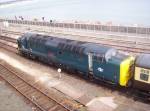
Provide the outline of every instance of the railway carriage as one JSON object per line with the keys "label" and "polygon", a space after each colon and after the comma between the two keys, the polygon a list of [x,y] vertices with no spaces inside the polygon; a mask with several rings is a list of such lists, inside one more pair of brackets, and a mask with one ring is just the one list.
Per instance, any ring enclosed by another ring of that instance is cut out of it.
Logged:
{"label": "railway carriage", "polygon": [[134,81],[134,85],[133,83],[134,88],[135,88],[142,91],[142,92],[150,98],[150,54],[140,54],[136,59],[135,64],[135,68]]}
{"label": "railway carriage", "polygon": [[55,37],[36,34],[27,33],[18,39],[18,49],[20,53],[29,57],[33,58],[37,58],[45,62],[50,63],[56,64],[60,67],[62,67],[70,70],[74,70],[79,72],[85,76],[88,77],[100,80],[114,84],[123,86],[127,86],[132,77],[133,72],[131,70],[134,62],[134,58],[130,56],[125,55],[118,52],[116,49],[98,44],[88,42],[84,42]]}

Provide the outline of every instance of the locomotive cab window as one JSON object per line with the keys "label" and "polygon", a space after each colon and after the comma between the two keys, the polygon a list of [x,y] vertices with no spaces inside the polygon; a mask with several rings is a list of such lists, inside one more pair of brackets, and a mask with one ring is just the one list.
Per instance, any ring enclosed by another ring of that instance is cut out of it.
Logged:
{"label": "locomotive cab window", "polygon": [[97,55],[94,57],[95,61],[96,61],[101,63],[105,61],[105,58],[104,57],[100,55]]}
{"label": "locomotive cab window", "polygon": [[104,62],[104,57],[100,57],[102,56],[98,57],[98,61],[100,62]]}

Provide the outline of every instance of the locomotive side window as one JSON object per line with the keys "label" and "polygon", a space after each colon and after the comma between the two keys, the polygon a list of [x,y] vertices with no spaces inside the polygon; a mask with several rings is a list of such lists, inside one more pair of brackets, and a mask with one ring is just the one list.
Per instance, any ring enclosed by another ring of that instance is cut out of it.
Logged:
{"label": "locomotive side window", "polygon": [[148,81],[149,75],[142,73],[140,75],[140,79],[146,81]]}

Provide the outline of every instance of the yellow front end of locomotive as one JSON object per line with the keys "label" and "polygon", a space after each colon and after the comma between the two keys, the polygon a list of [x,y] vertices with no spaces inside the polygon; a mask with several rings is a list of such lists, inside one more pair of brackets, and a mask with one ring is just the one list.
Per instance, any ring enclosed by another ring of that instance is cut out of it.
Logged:
{"label": "yellow front end of locomotive", "polygon": [[134,68],[133,70],[134,66],[134,64],[135,58],[133,57],[128,57],[128,58],[121,62],[120,67],[120,85],[123,86],[128,86],[129,85],[129,81],[133,75],[134,71],[133,73]]}

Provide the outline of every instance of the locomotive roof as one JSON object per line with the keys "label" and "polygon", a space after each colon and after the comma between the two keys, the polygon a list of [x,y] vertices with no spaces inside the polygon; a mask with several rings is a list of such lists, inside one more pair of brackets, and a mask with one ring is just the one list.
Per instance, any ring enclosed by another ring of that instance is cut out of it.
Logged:
{"label": "locomotive roof", "polygon": [[26,33],[28,34],[23,35],[28,38],[30,37],[34,37],[35,39],[38,38],[45,38],[46,40],[46,45],[52,46],[54,47],[58,47],[63,49],[67,48],[65,49],[73,51],[74,49],[77,53],[78,50],[80,53],[88,54],[86,53],[93,53],[97,55],[105,57],[105,58],[107,61],[110,57],[115,55],[117,51],[116,49],[109,47],[105,46],[95,43],[85,42],[73,40],[62,38],[55,37],[51,36],[39,35],[41,34]]}
{"label": "locomotive roof", "polygon": [[136,66],[145,68],[150,69],[150,54],[140,54],[136,59]]}
{"label": "locomotive roof", "polygon": [[111,57],[116,55],[117,51],[116,49],[109,47],[94,43],[85,43],[87,44],[82,45],[86,47],[85,52],[86,53],[87,53],[91,52],[100,56],[106,57],[105,58],[106,61],[111,58]]}

